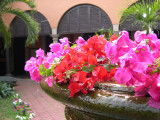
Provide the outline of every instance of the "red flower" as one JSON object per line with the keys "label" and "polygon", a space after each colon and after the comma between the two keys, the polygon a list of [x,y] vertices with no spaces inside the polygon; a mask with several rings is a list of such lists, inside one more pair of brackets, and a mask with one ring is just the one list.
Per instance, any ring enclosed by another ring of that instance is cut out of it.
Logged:
{"label": "red flower", "polygon": [[95,85],[95,80],[91,77],[89,78],[87,78],[83,80],[82,91],[82,93],[87,94],[88,93],[87,90],[89,90],[93,89],[94,83]]}
{"label": "red flower", "polygon": [[82,93],[86,94],[89,92],[87,91],[93,89],[93,87],[95,83],[95,82],[92,77],[88,78],[86,78],[87,74],[86,72],[81,71],[79,72],[75,74],[74,74],[73,78],[75,78],[71,80],[69,86],[68,87],[71,92],[70,95],[70,97],[73,97],[75,93],[82,91]]}
{"label": "red flower", "polygon": [[111,69],[109,74],[110,76],[110,80],[113,78],[117,70],[118,69],[115,68]]}
{"label": "red flower", "polygon": [[99,66],[95,68],[92,72],[92,74],[93,76],[96,81],[104,81],[104,80],[109,78],[109,75],[106,69],[102,66]]}
{"label": "red flower", "polygon": [[76,73],[72,76],[72,80],[70,81],[75,82],[83,82],[83,81],[86,77],[87,76],[87,72],[81,71],[80,71]]}
{"label": "red flower", "polygon": [[103,39],[105,38],[99,37],[96,35],[92,37],[87,41],[88,46],[92,51],[93,49],[93,54],[98,57],[105,56],[106,55],[105,50],[105,45],[107,42],[107,40]]}
{"label": "red flower", "polygon": [[118,39],[119,38],[115,35],[117,34],[113,34],[110,38],[110,40],[111,42]]}
{"label": "red flower", "polygon": [[74,67],[76,65],[81,65],[85,63],[86,61],[87,56],[85,55],[83,54],[85,53],[78,52],[78,51],[74,49],[70,49],[70,50],[65,56],[63,60],[64,61],[66,61],[69,65],[69,67]]}
{"label": "red flower", "polygon": [[73,97],[75,93],[79,92],[81,89],[81,85],[80,87],[79,83],[73,83],[75,82],[71,83],[70,83],[68,87],[71,92],[70,95],[70,97]]}
{"label": "red flower", "polygon": [[95,56],[93,55],[89,55],[87,63],[88,61],[89,64],[93,64],[96,65],[97,64],[97,60]]}
{"label": "red flower", "polygon": [[56,80],[59,82],[64,82],[65,83],[66,82],[64,78],[65,77],[65,73],[68,69],[68,65],[67,62],[63,61],[61,61],[60,65],[57,65],[54,69],[54,73],[56,76]]}

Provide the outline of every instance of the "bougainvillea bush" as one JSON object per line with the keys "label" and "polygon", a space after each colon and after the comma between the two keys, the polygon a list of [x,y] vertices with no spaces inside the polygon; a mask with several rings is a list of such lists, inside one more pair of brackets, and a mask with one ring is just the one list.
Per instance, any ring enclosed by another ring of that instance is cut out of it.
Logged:
{"label": "bougainvillea bush", "polygon": [[104,35],[98,36],[96,35],[90,38],[86,41],[80,36],[74,45],[70,46],[69,42],[67,38],[59,39],[60,43],[51,43],[49,47],[51,48],[49,52],[45,55],[44,51],[40,47],[40,49],[36,51],[36,58],[32,57],[27,61],[25,66],[25,70],[30,72],[31,79],[40,82],[42,78],[46,77],[46,81],[48,86],[52,87],[52,85],[56,83],[63,84],[67,83],[70,91],[70,97],[72,97],[80,92],[86,94],[90,91],[94,89],[94,85],[96,82],[111,81],[116,81],[120,84],[124,84],[127,86],[135,86],[135,96],[141,96],[150,95],[149,106],[160,109],[160,54],[160,41],[155,34],[148,34],[148,35],[144,32],[137,31],[134,36],[134,41],[131,40],[127,31],[123,31],[119,34],[119,38],[115,34],[111,37],[109,42],[102,36]]}

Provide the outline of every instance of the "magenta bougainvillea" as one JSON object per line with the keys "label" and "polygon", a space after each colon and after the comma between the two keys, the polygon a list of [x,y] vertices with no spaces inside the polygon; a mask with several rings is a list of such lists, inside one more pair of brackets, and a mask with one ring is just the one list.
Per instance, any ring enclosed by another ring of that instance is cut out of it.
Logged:
{"label": "magenta bougainvillea", "polygon": [[98,36],[96,35],[90,38],[86,41],[81,37],[79,37],[75,44],[70,47],[69,43],[68,38],[59,39],[60,43],[50,44],[51,51],[45,55],[44,51],[40,48],[40,49],[36,51],[36,58],[31,57],[26,63],[25,68],[26,71],[29,71],[31,78],[32,79],[38,82],[44,77],[46,77],[46,81],[49,87],[51,87],[56,83],[60,83],[62,84],[69,83],[70,97],[73,97],[76,93],[81,92],[87,94],[89,90],[93,90],[94,85],[97,81],[101,82],[106,81],[111,81],[116,80],[120,84],[124,84],[127,86],[135,86],[135,96],[144,96],[148,93],[151,97],[148,103],[150,106],[155,108],[160,109],[160,46],[160,41],[155,34],[148,34],[148,35],[144,32],[137,31],[134,36],[134,41],[131,40],[127,31],[123,31],[119,34],[119,38],[115,34],[111,37],[109,42],[102,36]]}

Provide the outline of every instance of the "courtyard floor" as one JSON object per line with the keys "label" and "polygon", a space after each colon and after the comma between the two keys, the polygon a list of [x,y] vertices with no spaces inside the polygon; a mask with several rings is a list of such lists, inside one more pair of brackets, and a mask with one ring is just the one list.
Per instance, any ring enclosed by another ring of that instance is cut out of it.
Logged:
{"label": "courtyard floor", "polygon": [[27,102],[30,106],[32,110],[35,114],[35,117],[31,120],[66,120],[65,117],[64,110],[65,106],[59,102],[56,101],[49,96],[40,88],[40,84],[35,82],[30,79],[23,79],[19,78],[18,80],[17,78],[17,83],[16,90],[20,95],[21,99],[25,102]]}

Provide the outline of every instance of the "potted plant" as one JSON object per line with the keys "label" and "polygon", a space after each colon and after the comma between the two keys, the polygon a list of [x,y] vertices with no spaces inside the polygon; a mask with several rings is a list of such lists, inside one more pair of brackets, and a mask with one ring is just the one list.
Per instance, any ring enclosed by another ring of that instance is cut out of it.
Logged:
{"label": "potted plant", "polygon": [[135,40],[133,41],[130,39],[127,31],[124,31],[119,34],[119,38],[115,35],[111,36],[110,41],[105,40],[102,35],[100,36],[96,35],[90,38],[86,41],[81,37],[79,37],[75,44],[70,47],[69,42],[67,38],[59,39],[60,43],[51,43],[50,45],[51,51],[45,55],[44,51],[41,48],[35,52],[37,58],[31,57],[26,63],[25,70],[29,72],[32,79],[40,83],[42,89],[50,96],[66,105],[65,113],[67,119],[79,120],[94,119],[92,120],[120,119],[133,120],[131,119],[139,120],[143,119],[152,120],[160,120],[160,73],[160,50],[159,46],[160,42],[156,35],[157,34],[148,34],[138,31],[135,34]]}

